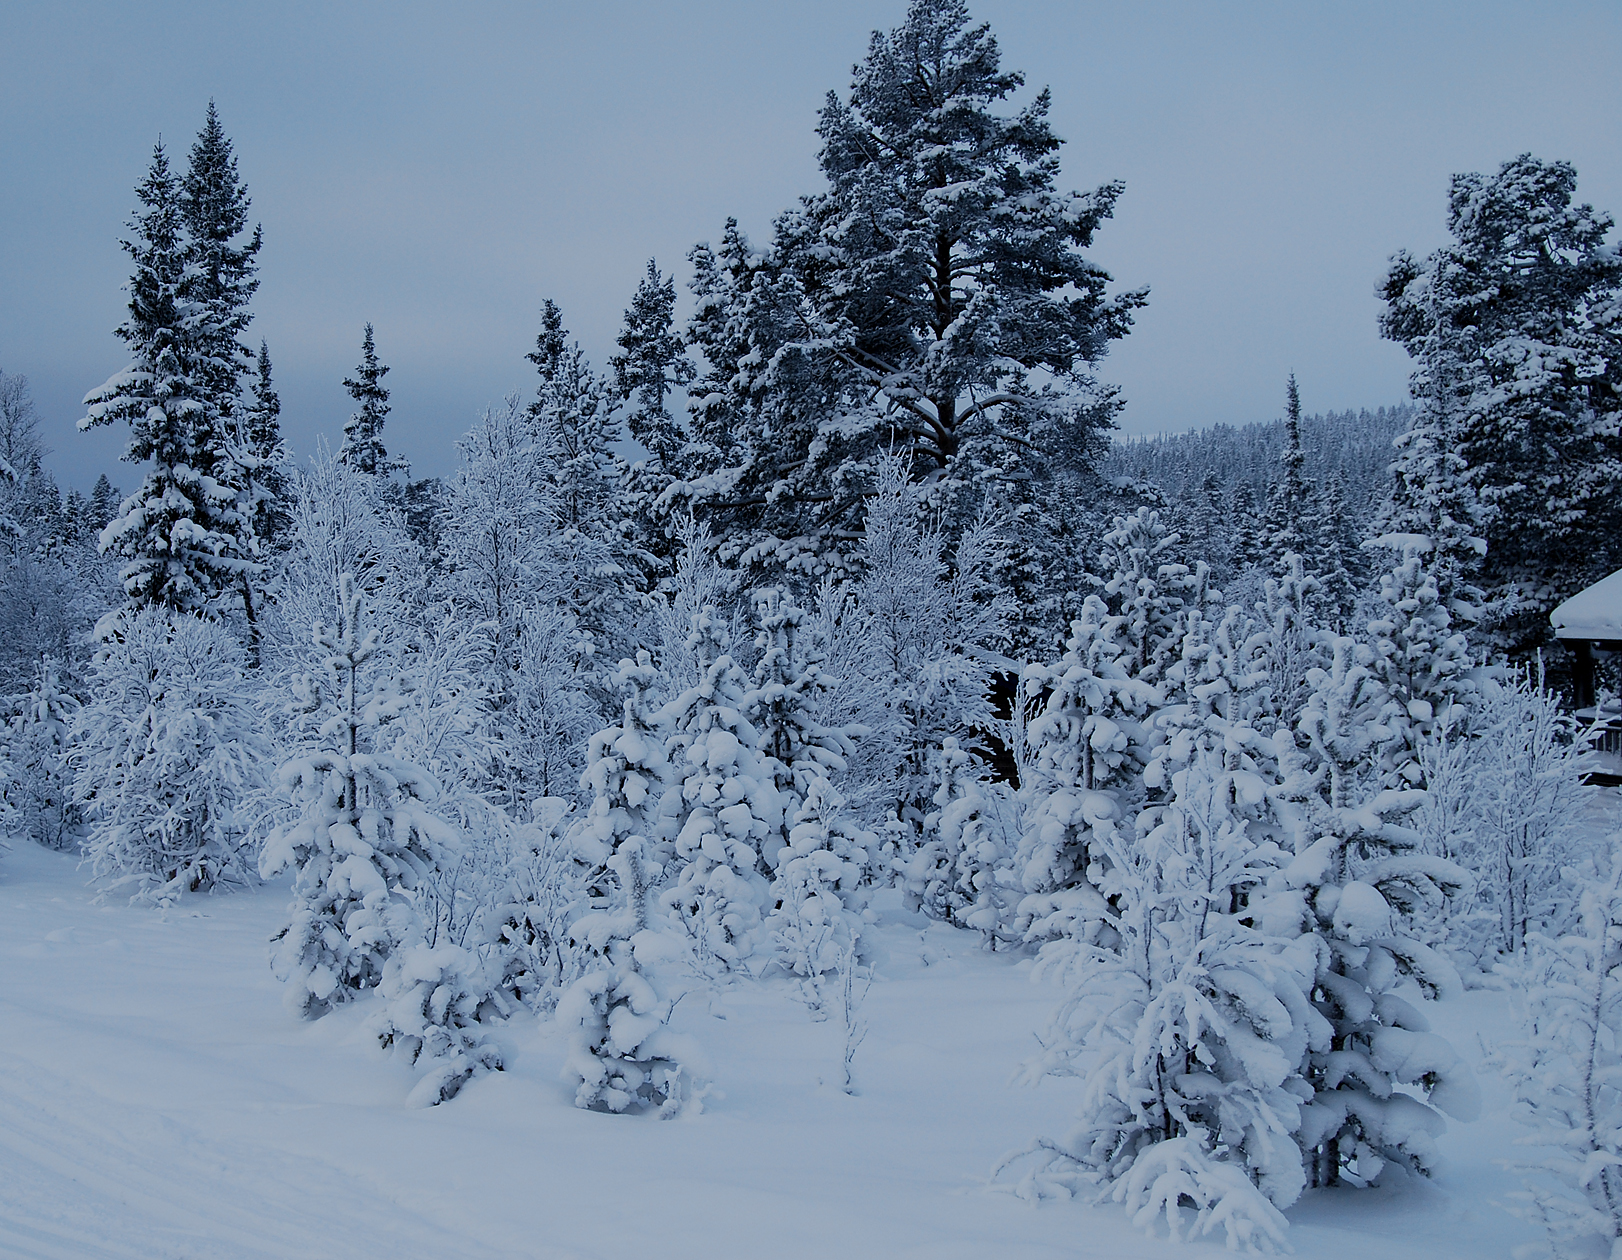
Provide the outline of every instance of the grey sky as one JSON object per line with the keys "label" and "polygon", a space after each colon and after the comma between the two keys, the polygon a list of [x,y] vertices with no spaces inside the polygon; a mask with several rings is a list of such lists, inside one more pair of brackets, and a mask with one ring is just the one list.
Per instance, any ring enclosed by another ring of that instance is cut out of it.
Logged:
{"label": "grey sky", "polygon": [[[118,324],[128,263],[116,243],[158,134],[181,160],[214,97],[266,233],[253,337],[269,340],[291,444],[308,453],[318,432],[336,436],[351,407],[340,381],[358,359],[362,323],[372,320],[395,398],[386,438],[422,474],[446,472],[476,411],[533,380],[522,355],[533,343],[542,297],[552,296],[599,367],[648,256],[687,280],[686,251],[734,214],[757,240],[797,194],[817,189],[815,112],[828,88],[843,89],[872,29],[898,23],[905,2],[520,4],[120,3],[7,0],[0,17],[0,368],[30,377],[61,481],[84,488],[103,470],[128,490],[137,473],[116,464],[122,433],[76,434],[80,398],[123,363]],[[1622,213],[1622,4],[1608,3],[1200,3],[1195,0],[1094,4],[978,0],[971,5],[1033,88],[1051,86],[1068,187],[1124,178],[1128,189],[1093,253],[1125,285],[1150,284],[1152,304],[1101,371],[1124,388],[1128,432],[1270,418],[1281,411],[1285,373],[1296,371],[1308,411],[1393,403],[1405,396],[1406,357],[1376,337],[1374,287],[1391,252],[1440,244],[1448,175],[1489,168],[1523,150],[1576,163],[1583,200]]]}

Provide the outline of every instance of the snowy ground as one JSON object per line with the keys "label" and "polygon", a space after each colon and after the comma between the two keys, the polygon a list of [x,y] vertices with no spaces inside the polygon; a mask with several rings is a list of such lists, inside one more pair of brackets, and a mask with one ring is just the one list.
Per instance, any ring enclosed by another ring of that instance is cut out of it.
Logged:
{"label": "snowy ground", "polygon": [[[839,1089],[841,1029],[813,1024],[783,986],[742,986],[710,1006],[696,993],[680,1003],[675,1023],[704,1044],[720,1091],[701,1116],[670,1122],[577,1112],[559,1076],[564,1046],[550,1027],[525,1018],[501,1034],[509,1070],[474,1082],[451,1104],[424,1111],[403,1107],[413,1077],[365,1037],[358,1007],[306,1025],[287,1013],[266,962],[266,939],[281,921],[288,893],[281,887],[188,902],[166,915],[120,904],[97,906],[72,858],[19,842],[0,856],[0,1257],[198,1257],[435,1257],[632,1257],[997,1258],[1204,1256],[1222,1253],[1219,1245],[1179,1246],[1135,1231],[1117,1208],[1049,1201],[1035,1208],[988,1186],[988,1170],[1006,1150],[1067,1130],[1076,1084],[1050,1080],[1034,1090],[1008,1083],[1057,997],[1028,979],[1029,964],[979,953],[972,938],[884,907],[882,973],[863,1010],[872,1028],[856,1059],[860,1097]],[[1505,1088],[1484,1070],[1485,1118],[1442,1139],[1448,1166],[1432,1183],[1398,1175],[1372,1191],[1310,1192],[1290,1213],[1295,1252],[1306,1257],[1501,1257],[1536,1235],[1493,1203],[1517,1185],[1494,1161],[1515,1156]],[[1513,1027],[1502,994],[1477,990],[1432,1012],[1437,1028],[1479,1062],[1478,1031],[1490,1040]]]}

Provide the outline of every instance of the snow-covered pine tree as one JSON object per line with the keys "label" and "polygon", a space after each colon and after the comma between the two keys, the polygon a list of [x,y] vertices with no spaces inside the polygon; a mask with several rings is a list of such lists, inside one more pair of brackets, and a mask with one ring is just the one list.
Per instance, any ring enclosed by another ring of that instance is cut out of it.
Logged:
{"label": "snow-covered pine tree", "polygon": [[572,1037],[564,1076],[576,1084],[576,1106],[614,1112],[650,1108],[667,1117],[697,1102],[694,1074],[698,1067],[696,1048],[667,1029],[672,1004],[660,996],[648,969],[669,955],[649,902],[663,877],[668,846],[659,841],[663,823],[661,807],[672,783],[660,713],[649,702],[662,683],[647,652],[622,662],[616,678],[624,693],[622,722],[593,735],[584,783],[594,795],[586,817],[569,832],[576,851],[601,875],[595,911],[576,921],[570,933],[601,961],[575,980],[557,1003],[557,1021]]}
{"label": "snow-covered pine tree", "polygon": [[1606,242],[1613,220],[1587,204],[1574,204],[1577,175],[1572,165],[1523,154],[1504,163],[1494,175],[1455,174],[1449,192],[1448,229],[1454,240],[1421,261],[1399,252],[1383,284],[1382,334],[1402,344],[1417,363],[1412,384],[1445,464],[1434,471],[1467,481],[1484,511],[1479,519],[1489,545],[1481,569],[1501,644],[1523,654],[1551,637],[1547,613],[1560,598],[1617,569],[1622,475],[1622,329],[1614,315],[1622,288],[1622,257]]}
{"label": "snow-covered pine tree", "polygon": [[725,648],[717,611],[707,607],[694,617],[687,651],[699,661],[700,681],[669,701],[662,713],[670,776],[661,807],[662,833],[674,843],[673,881],[660,902],[690,934],[701,972],[741,969],[758,943],[761,913],[768,887],[763,849],[781,831],[783,804],[776,791],[772,767],[759,751],[759,736],[749,721],[747,681]]}
{"label": "snow-covered pine tree", "polygon": [[1123,827],[1094,838],[1110,928],[1108,945],[1072,938],[1044,945],[1038,967],[1063,979],[1071,991],[1029,1076],[1073,1073],[1085,1081],[1080,1123],[1066,1141],[1038,1143],[1036,1165],[1021,1188],[1026,1194],[1088,1182],[1124,1206],[1147,1229],[1164,1213],[1173,1236],[1180,1236],[1182,1209],[1195,1208],[1190,1237],[1223,1229],[1229,1245],[1269,1251],[1283,1246],[1286,1223],[1280,1212],[1298,1197],[1306,1181],[1294,1139],[1306,1086],[1300,1071],[1310,1048],[1327,1046],[1330,1028],[1305,998],[1315,964],[1313,950],[1275,931],[1264,906],[1267,889],[1289,857],[1254,823],[1266,815],[1275,772],[1265,742],[1250,728],[1214,717],[1165,757],[1166,802],[1144,811],[1134,836]]}
{"label": "snow-covered pine tree", "polygon": [[71,732],[80,702],[61,686],[62,663],[46,656],[39,662],[33,683],[10,730],[8,757],[14,772],[5,794],[16,813],[16,826],[23,836],[52,849],[68,849],[77,843],[82,810],[74,792],[72,769],[67,759]]}
{"label": "snow-covered pine tree", "polygon": [[1410,782],[1419,783],[1418,749],[1453,706],[1468,705],[1477,689],[1471,671],[1474,664],[1467,639],[1443,599],[1440,566],[1445,563],[1431,538],[1423,535],[1385,535],[1371,545],[1399,553],[1395,564],[1381,576],[1376,599],[1372,603],[1366,634],[1375,650],[1374,669],[1396,706],[1389,720],[1401,734],[1400,745],[1392,751],[1401,759]]}
{"label": "snow-covered pine tree", "polygon": [[653,557],[635,541],[630,504],[620,482],[630,474],[614,448],[625,437],[610,386],[594,372],[577,343],[570,342],[557,305],[549,300],[543,310],[543,327],[530,358],[541,376],[535,399],[527,406],[542,454],[553,528],[547,538],[538,596],[572,612],[596,640],[608,647],[629,646],[634,636],[628,632],[637,589],[654,566]]}
{"label": "snow-covered pine tree", "polygon": [[84,851],[98,877],[110,881],[109,888],[133,887],[135,898],[167,905],[188,891],[208,891],[249,878],[239,806],[260,788],[268,747],[244,685],[242,651],[228,631],[198,616],[157,606],[120,612],[104,620],[102,642],[88,669],[88,701],[74,714],[70,739],[75,794],[89,822]]}
{"label": "snow-covered pine tree", "polygon": [[1527,1187],[1513,1211],[1545,1227],[1551,1253],[1559,1258],[1614,1255],[1622,1237],[1622,979],[1622,867],[1613,850],[1606,863],[1576,871],[1577,922],[1567,935],[1533,934],[1515,993],[1522,1008],[1524,1040],[1505,1047],[1496,1058],[1516,1088],[1516,1118],[1532,1130],[1521,1142],[1544,1150],[1543,1156],[1520,1165]]}
{"label": "snow-covered pine tree", "polygon": [[[897,448],[952,519],[952,532],[974,514],[988,484],[1014,500],[1026,475],[1045,466],[1035,435],[1046,426],[1092,429],[1108,424],[1117,404],[1089,373],[1112,340],[1125,335],[1145,292],[1106,297],[1109,275],[1084,255],[1122,190],[1116,182],[1086,194],[1061,192],[1046,91],[1014,113],[997,110],[1024,82],[1000,65],[1000,49],[986,26],[972,26],[963,0],[915,0],[895,31],[875,33],[845,100],[830,94],[818,120],[825,189],[779,219],[772,248],[757,256],[740,237],[696,258],[700,306],[691,333],[713,369],[694,396],[694,437],[717,432],[718,441],[698,444],[699,467],[679,472],[696,507],[755,564],[819,569],[843,562],[842,532],[858,528],[873,465]],[[1029,378],[1037,371],[1054,384],[1040,389]]]}
{"label": "snow-covered pine tree", "polygon": [[360,408],[345,423],[343,441],[336,455],[340,461],[366,474],[384,477],[407,468],[406,461],[388,456],[381,434],[389,411],[389,390],[380,383],[390,369],[379,361],[375,347],[373,326],[369,321],[364,328],[361,360],[352,377],[346,377],[343,384]]}
{"label": "snow-covered pine tree", "polygon": [[1360,547],[1361,540],[1347,500],[1345,478],[1337,472],[1329,477],[1319,486],[1310,522],[1317,551],[1314,561],[1322,588],[1321,599],[1325,617],[1338,632],[1348,632],[1357,609],[1357,601],[1365,583],[1367,570]]}
{"label": "snow-covered pine tree", "polygon": [[[1331,638],[1331,665],[1308,673],[1310,694],[1297,726],[1303,750],[1287,728],[1273,734],[1282,782],[1276,793],[1282,812],[1298,809],[1293,858],[1284,872],[1271,914],[1279,932],[1291,928],[1316,941],[1317,966],[1311,992],[1314,1005],[1333,1028],[1328,1046],[1314,1045],[1302,1073],[1313,1089],[1297,1135],[1312,1186],[1366,1183],[1388,1159],[1425,1173],[1436,1164],[1434,1137],[1445,1128],[1442,1112],[1461,1120],[1475,1119],[1480,1097],[1471,1069],[1400,991],[1411,982],[1410,996],[1439,996],[1459,990],[1454,966],[1414,936],[1414,922],[1468,885],[1468,874],[1454,863],[1420,852],[1419,835],[1401,823],[1424,799],[1421,789],[1389,785],[1383,746],[1396,738],[1389,724],[1395,704],[1373,668],[1373,650],[1347,637]],[[1396,1087],[1414,1086],[1418,1097]]]}
{"label": "snow-covered pine tree", "polygon": [[1280,576],[1263,580],[1261,599],[1255,604],[1255,614],[1262,624],[1258,644],[1267,678],[1266,690],[1259,698],[1255,717],[1260,728],[1293,727],[1307,698],[1309,670],[1327,665],[1325,630],[1318,615],[1322,587],[1317,577],[1306,570],[1303,558],[1292,554],[1283,558]]}
{"label": "snow-covered pine tree", "polygon": [[243,472],[218,439],[219,417],[213,391],[221,373],[233,365],[221,362],[216,310],[198,295],[198,275],[188,262],[181,191],[160,142],[145,180],[136,189],[144,209],[131,220],[132,239],[122,243],[135,264],[129,285],[129,316],[115,332],[130,348],[131,364],[86,397],[81,430],[127,420],[131,437],[123,457],[131,462],[152,461],[139,490],[122,504],[119,516],[102,531],[101,547],[127,560],[121,576],[126,594],[135,605],[159,603],[181,611],[205,610],[224,592],[234,592],[254,569],[249,522],[242,500]]}
{"label": "snow-covered pine tree", "polygon": [[313,731],[281,769],[281,780],[298,816],[266,840],[259,867],[265,879],[295,869],[291,921],[273,938],[272,969],[288,984],[287,1003],[305,1017],[311,1019],[381,983],[388,958],[397,948],[420,940],[420,924],[409,895],[433,868],[436,846],[449,840],[450,828],[426,807],[438,788],[423,771],[389,754],[389,734],[402,706],[401,684],[382,652],[380,630],[367,627],[363,593],[350,573],[339,578],[337,626],[317,623],[312,639],[320,670],[294,677],[295,697]]}
{"label": "snow-covered pine tree", "polygon": [[1025,785],[1024,828],[1014,863],[1024,895],[1017,908],[1016,928],[1025,941],[1040,943],[1065,937],[1091,942],[1107,931],[1108,907],[1097,886],[1100,841],[1129,826],[1141,801],[1141,772],[1149,757],[1151,734],[1147,724],[1160,698],[1154,687],[1127,672],[1131,649],[1122,632],[1122,617],[1112,615],[1100,598],[1089,596],[1061,659],[1050,666],[1028,665],[1020,681],[1023,694],[1041,701],[1041,710],[1029,725],[1030,775]]}
{"label": "snow-covered pine tree", "polygon": [[622,403],[636,402],[626,421],[631,436],[653,456],[664,471],[678,466],[678,456],[687,439],[664,403],[670,391],[692,384],[697,370],[686,353],[682,336],[674,331],[674,277],[662,277],[654,259],[649,260],[644,278],[639,282],[617,340],[620,351],[608,360],[614,374],[614,392]]}

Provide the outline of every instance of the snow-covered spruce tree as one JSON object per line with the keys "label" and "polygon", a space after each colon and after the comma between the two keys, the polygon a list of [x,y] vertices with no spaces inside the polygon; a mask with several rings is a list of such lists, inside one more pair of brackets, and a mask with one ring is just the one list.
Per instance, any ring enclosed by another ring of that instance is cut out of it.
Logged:
{"label": "snow-covered spruce tree", "polygon": [[225,629],[196,615],[151,607],[122,611],[102,622],[103,641],[89,666],[87,684],[88,701],[74,714],[69,742],[75,794],[89,822],[84,851],[96,875],[113,888],[133,887],[135,898],[166,905],[185,893],[247,880],[251,866],[244,849],[240,805],[259,788],[268,749],[246,691],[241,648]]}
{"label": "snow-covered spruce tree", "polygon": [[595,373],[577,343],[570,342],[557,306],[548,300],[543,311],[543,329],[531,358],[542,378],[528,412],[536,426],[544,462],[553,528],[546,538],[537,595],[571,611],[598,642],[609,648],[629,648],[636,637],[628,628],[636,610],[636,594],[657,564],[635,538],[631,501],[638,496],[621,486],[629,471],[615,449],[625,437],[610,384]]}
{"label": "snow-covered spruce tree", "polygon": [[[1415,937],[1414,922],[1469,884],[1460,866],[1420,851],[1420,837],[1402,822],[1423,801],[1423,790],[1389,785],[1383,746],[1395,738],[1389,722],[1395,704],[1373,669],[1373,650],[1349,638],[1335,637],[1329,668],[1313,668],[1308,677],[1310,695],[1298,723],[1299,741],[1285,728],[1273,734],[1283,782],[1276,792],[1282,814],[1296,813],[1294,854],[1269,912],[1278,932],[1299,932],[1314,943],[1318,961],[1311,989],[1312,1002],[1333,1029],[1328,1046],[1314,1045],[1302,1072],[1314,1092],[1303,1108],[1298,1138],[1312,1186],[1366,1183],[1387,1160],[1427,1173],[1436,1163],[1434,1137],[1446,1128],[1441,1112],[1462,1120],[1475,1119],[1480,1097],[1471,1069],[1400,991],[1411,982],[1410,994],[1431,997],[1458,991],[1460,979],[1451,963]],[[1413,1086],[1419,1097],[1396,1087]]]}
{"label": "snow-covered spruce tree", "polygon": [[796,810],[787,846],[780,853],[769,897],[773,907],[766,920],[775,963],[802,981],[802,993],[815,1018],[826,1017],[822,977],[839,969],[844,959],[857,954],[869,895],[865,886],[878,838],[862,829],[844,812],[844,802],[827,778],[811,777]]}
{"label": "snow-covered spruce tree", "polygon": [[808,614],[785,590],[769,587],[755,593],[757,660],[752,687],[746,695],[746,716],[758,736],[760,751],[779,797],[783,826],[778,837],[768,838],[761,851],[767,868],[777,867],[777,846],[788,841],[788,832],[813,780],[833,778],[847,768],[854,744],[847,728],[823,721],[829,693],[839,680],[827,676],[814,636],[801,630]]}
{"label": "snow-covered spruce tree", "polygon": [[236,591],[255,568],[240,466],[219,439],[220,418],[215,393],[220,376],[235,366],[220,359],[221,336],[214,307],[200,296],[198,272],[189,263],[181,191],[159,143],[147,176],[136,190],[144,208],[131,221],[132,239],[122,243],[135,264],[129,285],[129,315],[116,333],[130,348],[131,364],[86,397],[81,430],[127,420],[131,436],[123,458],[133,462],[151,461],[142,485],[101,533],[101,548],[126,560],[121,576],[126,594],[137,605],[160,603],[183,612],[207,608],[223,593]]}
{"label": "snow-covered spruce tree", "polygon": [[1179,562],[1181,537],[1162,522],[1159,512],[1146,506],[1129,516],[1117,517],[1112,530],[1104,536],[1100,567],[1111,574],[1103,586],[1109,605],[1121,615],[1121,635],[1129,650],[1121,663],[1134,678],[1153,684],[1162,677],[1167,664],[1180,651],[1185,608],[1192,604],[1197,609],[1210,595],[1208,573]]}
{"label": "snow-covered spruce tree", "polygon": [[1292,554],[1281,558],[1281,576],[1264,579],[1261,598],[1253,608],[1262,626],[1258,640],[1262,666],[1268,678],[1264,693],[1257,697],[1256,719],[1259,728],[1293,727],[1309,694],[1308,677],[1310,670],[1327,666],[1325,630],[1319,616],[1319,598],[1322,587],[1317,577],[1306,571],[1303,558]]}
{"label": "snow-covered spruce tree", "polygon": [[53,849],[67,849],[78,843],[81,808],[73,789],[73,772],[67,758],[72,727],[81,703],[62,686],[62,663],[45,656],[39,663],[34,682],[23,701],[9,733],[9,757],[14,774],[4,794],[16,813],[15,827],[22,836]]}
{"label": "snow-covered spruce tree", "polygon": [[1618,488],[1622,481],[1622,325],[1614,316],[1622,293],[1622,259],[1606,240],[1613,220],[1585,204],[1574,204],[1577,175],[1572,165],[1521,154],[1487,177],[1473,172],[1452,177],[1447,223],[1453,241],[1422,260],[1398,253],[1382,286],[1382,333],[1402,345],[1417,362],[1411,388],[1426,416],[1440,457],[1457,465],[1437,470],[1466,480],[1484,510],[1480,520],[1487,543],[1482,572],[1499,643],[1524,653],[1549,639],[1548,612],[1560,599],[1619,567]]}
{"label": "snow-covered spruce tree", "polygon": [[760,753],[758,734],[748,720],[747,681],[724,647],[716,610],[707,607],[694,617],[688,650],[699,662],[700,681],[672,699],[661,712],[670,775],[661,806],[662,833],[673,841],[673,882],[660,899],[665,908],[686,930],[694,945],[700,970],[707,975],[740,969],[756,947],[768,885],[763,847],[781,831],[783,806],[774,784],[772,767]]}
{"label": "snow-covered spruce tree", "polygon": [[662,277],[655,260],[649,260],[644,278],[639,283],[617,339],[620,351],[608,360],[614,374],[614,392],[622,402],[636,401],[626,423],[631,436],[653,456],[662,470],[675,467],[686,437],[664,402],[672,389],[687,387],[695,379],[696,369],[686,353],[682,336],[674,330],[675,285],[673,277]]}
{"label": "snow-covered spruce tree", "polygon": [[1522,1007],[1524,1040],[1505,1047],[1497,1061],[1516,1088],[1516,1115],[1531,1131],[1520,1141],[1545,1153],[1520,1165],[1527,1187],[1512,1211],[1544,1226],[1552,1255],[1563,1258],[1614,1255],[1622,1241],[1622,998],[1622,863],[1616,858],[1614,853],[1599,867],[1590,864],[1579,873],[1577,921],[1568,935],[1532,935],[1515,992]]}
{"label": "snow-covered spruce tree", "polygon": [[[1046,91],[1012,114],[997,109],[1024,83],[1021,75],[1001,69],[998,45],[986,26],[972,26],[962,0],[915,0],[895,31],[875,33],[844,100],[831,93],[819,116],[820,162],[828,187],[779,219],[771,248],[756,254],[731,225],[721,248],[694,252],[699,309],[690,333],[712,369],[693,389],[694,429],[698,468],[678,472],[695,507],[754,564],[812,569],[842,564],[845,532],[859,527],[872,465],[896,448],[959,525],[972,516],[988,483],[1004,498],[1017,499],[1025,477],[1046,467],[1038,448],[1047,427],[1107,425],[1115,406],[1089,374],[1112,340],[1125,335],[1145,292],[1106,297],[1109,276],[1084,254],[1122,190],[1116,182],[1086,194],[1062,192],[1057,184],[1059,139],[1050,131]],[[1029,377],[1037,371],[1054,384],[1039,389]]]}
{"label": "snow-covered spruce tree", "polygon": [[266,342],[261,342],[256,362],[253,401],[242,409],[242,443],[248,457],[243,462],[248,475],[254,534],[263,547],[274,550],[283,543],[288,521],[291,481],[287,465],[288,457],[280,429],[280,401],[272,380],[272,366]]}
{"label": "snow-covered spruce tree", "polygon": [[1214,719],[1168,754],[1166,803],[1145,810],[1134,835],[1121,828],[1095,839],[1108,908],[1110,945],[1069,938],[1044,946],[1038,967],[1063,979],[1071,990],[1029,1075],[1074,1074],[1085,1081],[1080,1123],[1063,1143],[1043,1142],[1026,1154],[1038,1157],[1021,1188],[1026,1195],[1091,1183],[1102,1197],[1122,1202],[1138,1224],[1151,1229],[1162,1212],[1176,1238],[1185,1206],[1195,1208],[1190,1237],[1224,1229],[1229,1245],[1269,1251],[1283,1246],[1286,1223],[1279,1211],[1296,1200],[1306,1182],[1294,1134],[1307,1087],[1300,1074],[1310,1048],[1327,1047],[1330,1029],[1305,998],[1314,967],[1314,950],[1275,931],[1265,906],[1266,890],[1289,857],[1252,826],[1268,814],[1268,790],[1276,780],[1266,743],[1250,728]]}
{"label": "snow-covered spruce tree", "polygon": [[295,698],[313,732],[281,769],[281,780],[298,814],[266,842],[260,859],[260,873],[268,879],[294,868],[294,893],[289,924],[273,937],[272,968],[288,985],[287,1003],[308,1019],[379,985],[390,954],[421,936],[419,920],[409,895],[433,867],[435,845],[447,839],[450,828],[426,807],[437,788],[424,772],[389,755],[389,730],[404,703],[399,680],[381,654],[380,630],[365,626],[364,596],[351,575],[343,574],[339,583],[337,626],[317,623],[312,640],[320,670],[295,677]]}
{"label": "snow-covered spruce tree", "polygon": [[947,736],[966,738],[972,729],[988,727],[993,715],[988,699],[995,649],[1001,642],[1010,608],[1006,593],[988,589],[999,540],[997,519],[983,512],[961,535],[949,561],[947,533],[938,520],[921,524],[918,490],[907,483],[902,462],[892,455],[878,462],[876,491],[868,503],[865,534],[859,551],[862,573],[856,596],[868,650],[863,678],[884,697],[884,712],[869,736],[886,754],[880,771],[892,786],[892,807],[910,845],[915,843],[933,795],[928,758]]}
{"label": "snow-covered spruce tree", "polygon": [[1153,686],[1131,676],[1124,664],[1131,650],[1122,633],[1122,618],[1111,615],[1101,599],[1090,596],[1059,661],[1050,666],[1028,665],[1019,684],[1026,697],[1043,698],[1041,710],[1029,725],[1030,775],[1025,785],[1024,828],[1014,865],[1024,895],[1016,911],[1016,929],[1027,942],[1039,943],[1065,937],[1091,942],[1107,931],[1108,907],[1096,884],[1101,841],[1130,826],[1142,798],[1141,772],[1148,759],[1151,734],[1147,724],[1160,698]]}
{"label": "snow-covered spruce tree", "polygon": [[1468,705],[1477,690],[1469,644],[1443,597],[1445,580],[1439,570],[1444,561],[1430,537],[1417,535],[1387,535],[1375,540],[1373,546],[1396,551],[1400,557],[1380,578],[1376,600],[1372,604],[1367,634],[1376,652],[1375,670],[1396,705],[1392,718],[1402,733],[1402,745],[1410,762],[1420,742],[1429,735],[1440,715],[1457,705]]}
{"label": "snow-covered spruce tree", "polygon": [[614,1112],[649,1109],[670,1117],[699,1102],[694,1075],[699,1066],[696,1048],[667,1029],[672,1004],[660,996],[648,969],[670,955],[649,902],[664,874],[667,847],[655,838],[661,833],[661,807],[671,781],[660,714],[648,700],[661,684],[649,655],[642,651],[635,662],[623,661],[615,679],[624,691],[623,721],[592,736],[585,782],[594,795],[586,817],[570,831],[574,846],[586,861],[595,860],[602,879],[596,909],[580,918],[570,931],[600,961],[571,984],[557,1004],[557,1021],[570,1032],[571,1046],[563,1074],[576,1085],[576,1106]]}
{"label": "snow-covered spruce tree", "polygon": [[1300,397],[1295,377],[1292,372],[1288,378],[1284,449],[1280,461],[1280,474],[1271,486],[1266,509],[1270,548],[1277,557],[1293,552],[1316,562],[1319,550],[1312,517],[1315,496],[1304,472],[1305,456],[1302,447]]}
{"label": "snow-covered spruce tree", "polygon": [[1578,844],[1596,789],[1585,782],[1588,746],[1584,733],[1548,689],[1542,671],[1527,669],[1490,688],[1475,717],[1475,758],[1479,789],[1475,827],[1461,848],[1460,859],[1476,876],[1476,893],[1482,908],[1494,911],[1496,951],[1513,955],[1523,951],[1529,932],[1559,932],[1562,901],[1561,869],[1582,857]]}
{"label": "snow-covered spruce tree", "polygon": [[1021,831],[1018,802],[1008,785],[990,781],[986,767],[954,737],[945,738],[933,761],[938,785],[933,797],[935,808],[924,820],[923,841],[902,870],[905,901],[932,917],[979,931],[990,948],[1012,939],[1016,908],[1023,895],[1014,865]]}
{"label": "snow-covered spruce tree", "polygon": [[186,231],[188,260],[194,272],[194,298],[209,310],[208,335],[212,341],[201,383],[209,398],[217,429],[211,436],[214,445],[242,444],[246,434],[239,411],[241,377],[252,369],[252,354],[241,340],[252,318],[248,305],[257,288],[257,256],[263,240],[257,225],[244,241],[251,202],[238,174],[236,157],[211,99],[204,124],[190,151],[187,171],[180,184],[179,204]]}
{"label": "snow-covered spruce tree", "polygon": [[383,477],[406,468],[406,462],[389,456],[383,443],[382,432],[390,409],[388,401],[391,392],[380,383],[390,369],[379,361],[376,351],[372,324],[368,322],[364,328],[361,360],[353,377],[346,377],[343,384],[360,408],[345,423],[343,441],[337,453],[338,460],[363,473]]}

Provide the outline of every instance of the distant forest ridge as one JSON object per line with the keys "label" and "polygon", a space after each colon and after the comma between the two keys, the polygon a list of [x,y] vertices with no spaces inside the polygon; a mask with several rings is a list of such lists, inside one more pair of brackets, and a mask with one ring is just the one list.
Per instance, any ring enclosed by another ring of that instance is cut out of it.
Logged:
{"label": "distant forest ridge", "polygon": [[[1219,424],[1182,433],[1122,437],[1112,443],[1098,470],[1108,479],[1151,483],[1172,499],[1186,498],[1213,472],[1229,498],[1241,484],[1248,487],[1256,503],[1266,503],[1268,486],[1279,477],[1286,436],[1283,418],[1238,426]],[[1347,504],[1359,518],[1365,518],[1383,497],[1390,480],[1390,466],[1395,456],[1392,441],[1412,424],[1414,407],[1406,402],[1397,406],[1309,415],[1302,418],[1303,474],[1319,487],[1337,473],[1344,482]]]}

